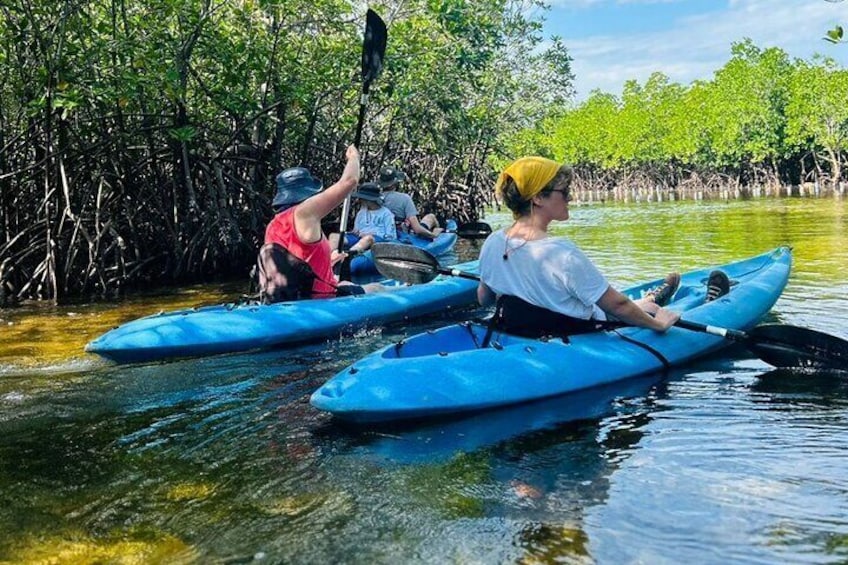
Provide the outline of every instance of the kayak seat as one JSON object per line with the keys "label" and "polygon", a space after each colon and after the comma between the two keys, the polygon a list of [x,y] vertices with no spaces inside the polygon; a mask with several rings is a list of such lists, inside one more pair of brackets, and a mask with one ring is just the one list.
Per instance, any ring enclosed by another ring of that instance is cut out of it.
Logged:
{"label": "kayak seat", "polygon": [[262,304],[271,304],[279,302],[306,299],[311,298],[313,283],[316,277],[315,273],[307,263],[296,257],[281,245],[274,243],[270,243],[261,246],[257,259],[257,283],[259,290],[259,299]]}
{"label": "kayak seat", "polygon": [[535,339],[557,337],[567,343],[569,336],[608,330],[623,327],[624,323],[601,320],[587,320],[572,317],[534,305],[520,298],[509,295],[503,295],[498,298],[494,314],[490,320],[486,335],[481,346],[483,348],[488,347],[490,343],[492,332],[497,331],[522,337]]}

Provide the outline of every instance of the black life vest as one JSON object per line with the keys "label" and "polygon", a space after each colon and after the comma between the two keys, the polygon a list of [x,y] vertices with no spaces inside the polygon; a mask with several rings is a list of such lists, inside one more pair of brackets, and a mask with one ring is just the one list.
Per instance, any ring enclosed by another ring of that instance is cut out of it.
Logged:
{"label": "black life vest", "polygon": [[257,259],[257,282],[259,290],[259,301],[264,304],[270,304],[278,302],[307,299],[312,298],[312,289],[316,274],[306,262],[296,257],[281,245],[274,243],[270,243],[262,246],[259,251]]}

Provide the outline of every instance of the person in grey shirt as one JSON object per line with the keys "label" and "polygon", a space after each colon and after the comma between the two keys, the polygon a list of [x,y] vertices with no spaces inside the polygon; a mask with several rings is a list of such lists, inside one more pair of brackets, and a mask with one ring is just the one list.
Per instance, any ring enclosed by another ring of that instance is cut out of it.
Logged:
{"label": "person in grey shirt", "polygon": [[392,212],[399,227],[399,231],[406,231],[414,234],[432,239],[444,231],[440,226],[435,215],[431,213],[426,215],[419,220],[417,209],[412,199],[408,194],[397,192],[399,183],[408,179],[407,175],[394,167],[388,166],[381,169],[379,179],[379,183],[383,192],[383,205]]}

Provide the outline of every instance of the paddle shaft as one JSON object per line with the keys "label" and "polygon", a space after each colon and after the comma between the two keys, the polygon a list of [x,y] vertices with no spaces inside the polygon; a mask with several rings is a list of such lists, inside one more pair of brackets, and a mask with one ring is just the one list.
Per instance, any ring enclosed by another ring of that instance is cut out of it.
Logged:
{"label": "paddle shaft", "polygon": [[706,333],[735,341],[748,341],[751,337],[744,332],[736,330],[698,323],[680,319],[675,324],[675,326],[688,330]]}
{"label": "paddle shaft", "polygon": [[[359,147],[365,118],[367,102],[369,85],[365,82],[363,89],[360,103],[357,127],[355,135],[354,146]],[[352,194],[348,194],[343,203],[340,227],[340,234],[337,252],[342,253],[345,241],[344,235],[347,230],[352,198]]]}
{"label": "paddle shaft", "polygon": [[480,277],[474,274],[458,270],[459,269],[450,269],[438,267],[434,269],[440,274],[458,277],[463,278],[470,280],[480,281]]}

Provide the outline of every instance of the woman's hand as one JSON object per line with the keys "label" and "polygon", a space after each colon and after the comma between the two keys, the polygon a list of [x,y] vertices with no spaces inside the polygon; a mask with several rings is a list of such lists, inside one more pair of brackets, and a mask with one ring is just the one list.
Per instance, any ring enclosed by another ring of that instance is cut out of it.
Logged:
{"label": "woman's hand", "polygon": [[340,252],[336,249],[331,250],[331,267],[342,261],[349,255],[344,252]]}
{"label": "woman's hand", "polygon": [[349,145],[346,150],[346,157],[348,161],[353,159],[360,160],[360,153],[358,149],[353,145]]}
{"label": "woman's hand", "polygon": [[358,184],[361,176],[360,161],[361,158],[359,150],[353,145],[349,145],[347,148],[346,153],[347,162],[344,173],[355,178],[356,183]]}
{"label": "woman's hand", "polygon": [[347,146],[346,155],[347,161],[340,182],[345,185],[344,189],[349,193],[353,191],[359,183],[361,174],[360,161],[360,154],[358,150],[354,145]]}
{"label": "woman's hand", "polygon": [[671,310],[660,307],[654,314],[654,320],[659,323],[658,331],[665,332],[675,324],[680,318],[680,314]]}

